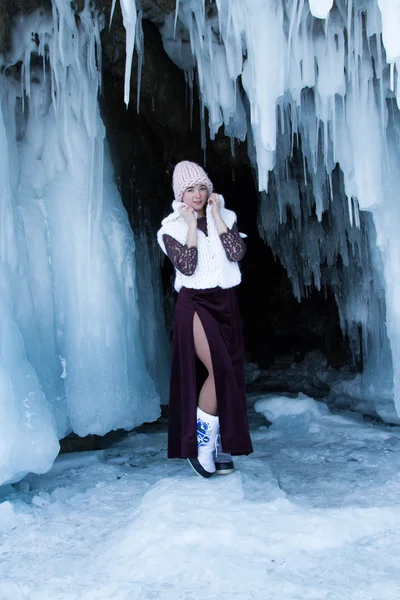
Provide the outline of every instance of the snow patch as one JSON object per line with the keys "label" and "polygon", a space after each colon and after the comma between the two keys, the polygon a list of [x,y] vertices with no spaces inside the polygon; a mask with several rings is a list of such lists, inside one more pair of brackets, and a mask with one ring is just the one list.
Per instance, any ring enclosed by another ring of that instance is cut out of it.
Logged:
{"label": "snow patch", "polygon": [[254,406],[255,411],[263,414],[273,424],[279,417],[296,416],[308,414],[316,418],[330,414],[329,408],[323,402],[319,402],[299,392],[297,398],[292,398],[285,396],[276,396],[257,401]]}
{"label": "snow patch", "polygon": [[0,503],[0,533],[4,533],[12,529],[18,525],[18,517],[14,511],[12,504],[8,501],[4,501]]}
{"label": "snow patch", "polygon": [[[349,411],[331,412],[326,404],[299,393],[296,398],[279,395],[269,395],[255,402],[254,407],[255,411],[263,414],[272,424],[268,431],[270,435],[278,435],[285,439],[310,439],[316,441],[326,441],[335,442],[349,437],[359,440],[366,440],[378,436],[387,441],[393,436],[390,430],[378,430],[370,423],[365,422],[360,414]],[[396,436],[400,437],[396,431]]]}

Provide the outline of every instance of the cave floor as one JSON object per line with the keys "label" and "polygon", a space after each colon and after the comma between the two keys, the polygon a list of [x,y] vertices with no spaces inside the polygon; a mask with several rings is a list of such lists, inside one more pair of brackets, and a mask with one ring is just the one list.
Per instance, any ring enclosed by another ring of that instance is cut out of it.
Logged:
{"label": "cave floor", "polygon": [[400,596],[400,428],[369,422],[345,413],[319,415],[305,408],[302,414],[280,415],[269,428],[264,415],[255,413],[252,405],[260,396],[251,398],[249,413],[255,453],[248,457],[237,457],[235,474],[203,480],[195,475],[184,460],[166,460],[166,422],[144,426],[103,450],[61,455],[47,475],[30,475],[15,487],[6,486],[0,512],[0,599],[11,600],[179,599],[346,600],[397,600]]}

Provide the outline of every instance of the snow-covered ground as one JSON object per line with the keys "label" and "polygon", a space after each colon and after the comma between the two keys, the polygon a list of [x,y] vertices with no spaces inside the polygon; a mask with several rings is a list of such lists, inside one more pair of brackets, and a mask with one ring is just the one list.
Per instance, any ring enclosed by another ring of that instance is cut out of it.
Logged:
{"label": "snow-covered ground", "polygon": [[[298,398],[251,397],[259,414],[250,409],[254,455],[235,459],[237,469],[234,475],[203,480],[195,475],[184,460],[166,460],[166,425],[149,426],[148,433],[133,433],[106,450],[59,457],[52,471],[43,476],[29,476],[17,486],[4,488],[0,514],[0,598],[8,600],[97,600],[108,598],[123,600],[159,599],[163,600],[254,599],[270,600],[398,600],[400,596],[400,428],[363,421],[358,415],[331,413],[325,406],[303,395]],[[263,414],[273,423],[268,430]]]}

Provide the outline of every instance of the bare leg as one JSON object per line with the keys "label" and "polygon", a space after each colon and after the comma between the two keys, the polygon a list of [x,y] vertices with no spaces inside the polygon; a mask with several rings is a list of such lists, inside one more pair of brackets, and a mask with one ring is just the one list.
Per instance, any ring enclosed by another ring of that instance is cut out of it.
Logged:
{"label": "bare leg", "polygon": [[194,315],[193,326],[194,342],[196,355],[208,370],[208,376],[200,392],[198,406],[205,412],[211,415],[217,415],[218,411],[215,384],[210,350],[207,338],[201,321],[196,312]]}

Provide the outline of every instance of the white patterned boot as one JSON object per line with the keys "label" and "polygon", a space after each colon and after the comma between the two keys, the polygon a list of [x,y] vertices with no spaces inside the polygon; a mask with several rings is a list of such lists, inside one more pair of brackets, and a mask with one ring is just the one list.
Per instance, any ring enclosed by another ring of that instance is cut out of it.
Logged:
{"label": "white patterned boot", "polygon": [[192,468],[199,476],[207,478],[211,476],[215,473],[215,458],[216,440],[219,433],[219,417],[206,413],[198,407],[197,410],[197,442],[198,454],[197,458],[189,458],[187,459]]}

